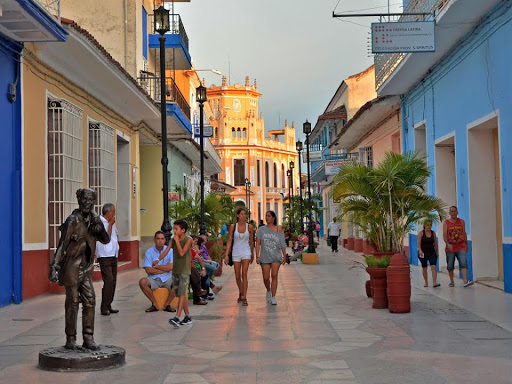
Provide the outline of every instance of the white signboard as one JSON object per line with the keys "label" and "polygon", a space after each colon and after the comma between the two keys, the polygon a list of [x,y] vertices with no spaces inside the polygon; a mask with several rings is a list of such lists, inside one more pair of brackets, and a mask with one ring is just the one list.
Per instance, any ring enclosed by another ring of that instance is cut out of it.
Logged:
{"label": "white signboard", "polygon": [[335,160],[331,161],[326,161],[325,164],[325,172],[326,176],[333,176],[338,174],[340,170],[341,167],[346,160]]}
{"label": "white signboard", "polygon": [[435,51],[435,25],[434,21],[426,21],[422,22],[398,22],[372,23],[372,53],[398,53],[421,52],[428,52]]}
{"label": "white signboard", "polygon": [[[213,127],[211,126],[204,126],[203,129],[203,136],[207,138],[213,137]],[[195,126],[194,129],[194,136],[195,138],[199,138],[200,136],[200,128],[199,126]]]}

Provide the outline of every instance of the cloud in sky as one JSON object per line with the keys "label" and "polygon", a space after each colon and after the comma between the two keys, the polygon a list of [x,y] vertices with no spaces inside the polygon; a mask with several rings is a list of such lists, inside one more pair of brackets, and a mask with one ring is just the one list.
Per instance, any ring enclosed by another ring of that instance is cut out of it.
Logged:
{"label": "cloud in sky", "polygon": [[[180,14],[190,41],[190,51],[197,69],[217,69],[230,78],[232,84],[237,83],[244,84],[245,76],[249,76],[252,82],[256,77],[259,91],[264,95],[260,98],[260,110],[264,115],[266,129],[275,129],[287,119],[290,124],[293,120],[299,128],[306,119],[314,124],[317,118],[324,110],[340,83],[349,76],[365,69],[373,63],[373,58],[368,57],[367,40],[371,22],[377,19],[334,19],[331,15],[339,0],[193,0],[189,3],[175,3],[175,12]],[[341,0],[335,11],[342,12],[367,8],[380,7],[369,12],[386,11],[387,0]],[[220,84],[222,78],[211,73],[202,72],[207,84]],[[395,11],[400,0],[391,0]]]}

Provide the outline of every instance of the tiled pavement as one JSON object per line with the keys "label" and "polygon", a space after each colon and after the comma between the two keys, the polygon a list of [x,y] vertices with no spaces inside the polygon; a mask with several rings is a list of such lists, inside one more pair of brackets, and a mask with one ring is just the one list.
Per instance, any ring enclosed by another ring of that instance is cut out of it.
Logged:
{"label": "tiled pavement", "polygon": [[[169,314],[162,312],[146,314],[147,299],[140,293],[137,282],[143,271],[133,271],[121,274],[115,304],[122,312],[108,317],[96,316],[96,341],[121,346],[127,350],[127,364],[121,368],[102,372],[58,373],[42,371],[36,368],[38,351],[46,346],[63,345],[63,296],[45,296],[0,309],[0,381],[8,383],[145,383],[263,383],[363,383],[456,383],[512,383],[512,333],[485,319],[492,319],[492,314],[477,315],[479,306],[475,304],[480,293],[494,298],[497,294],[475,285],[469,293],[462,288],[448,289],[446,283],[440,290],[413,288],[411,314],[391,314],[386,310],[371,309],[371,300],[365,297],[363,286],[368,274],[354,262],[361,258],[346,250],[334,255],[320,247],[321,265],[304,265],[299,262],[282,267],[276,306],[267,305],[259,267],[255,264],[250,268],[249,307],[241,307],[235,302],[238,294],[231,268],[225,267],[223,275],[217,281],[225,286],[215,300],[206,306],[191,306],[194,325],[174,330],[167,322]],[[444,294],[447,300],[456,301],[459,296],[470,295],[465,301],[471,311],[439,298]],[[512,323],[512,306],[499,312],[499,322]],[[413,281],[419,285],[418,271],[413,271]]]}

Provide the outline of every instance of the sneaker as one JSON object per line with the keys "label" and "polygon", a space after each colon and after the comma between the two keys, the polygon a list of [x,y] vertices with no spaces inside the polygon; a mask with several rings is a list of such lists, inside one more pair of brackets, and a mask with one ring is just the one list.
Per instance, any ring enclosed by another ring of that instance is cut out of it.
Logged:
{"label": "sneaker", "polygon": [[169,320],[169,323],[175,327],[173,328],[177,328],[176,329],[180,327],[180,322],[179,318],[175,316],[175,317]]}
{"label": "sneaker", "polygon": [[182,325],[192,325],[192,318],[188,315],[186,315],[183,320],[178,324]]}
{"label": "sneaker", "polygon": [[276,301],[275,297],[271,297],[271,304],[273,305],[277,305],[277,301]]}
{"label": "sneaker", "polygon": [[449,285],[449,287],[455,287],[455,286],[454,282],[450,282]]}
{"label": "sneaker", "polygon": [[272,292],[268,291],[266,293],[266,302],[270,303],[271,301],[271,293]]}
{"label": "sneaker", "polygon": [[468,287],[474,284],[474,282],[470,280],[467,281],[467,282],[463,284],[463,287]]}

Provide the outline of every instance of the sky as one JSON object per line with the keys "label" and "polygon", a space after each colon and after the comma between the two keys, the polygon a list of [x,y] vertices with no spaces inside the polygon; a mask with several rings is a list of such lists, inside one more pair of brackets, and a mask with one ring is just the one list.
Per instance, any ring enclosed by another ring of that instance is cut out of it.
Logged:
{"label": "sky", "polygon": [[[263,94],[259,103],[259,107],[264,116],[266,130],[277,129],[286,119],[291,126],[292,120],[301,131],[302,124],[307,119],[314,125],[325,109],[338,87],[344,79],[369,67],[373,62],[373,58],[368,56],[368,40],[371,22],[378,19],[362,18],[339,19],[332,16],[333,11],[342,12],[366,9],[360,12],[387,12],[387,0],[192,0],[190,3],[175,3],[175,12],[180,14],[190,41],[190,53],[197,69],[217,69],[230,78],[230,83],[245,84],[245,76],[249,76],[251,83],[257,78],[259,92]],[[206,71],[201,73],[201,77],[205,77],[207,86],[221,83],[221,76]],[[392,11],[400,11],[399,4],[402,0],[390,0]]]}

